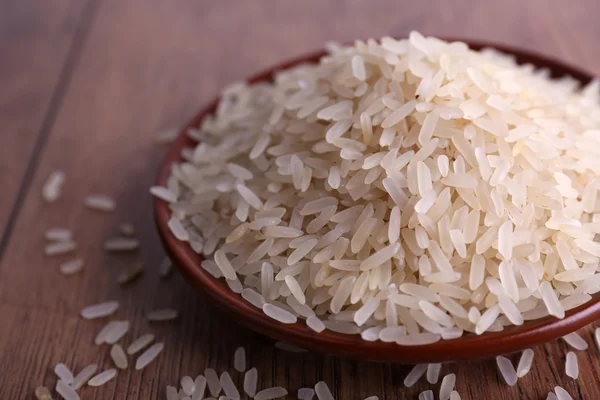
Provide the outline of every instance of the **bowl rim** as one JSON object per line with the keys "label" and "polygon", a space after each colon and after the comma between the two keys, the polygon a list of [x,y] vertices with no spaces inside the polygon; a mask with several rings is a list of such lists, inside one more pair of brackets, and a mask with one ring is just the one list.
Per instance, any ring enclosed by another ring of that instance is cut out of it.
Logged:
{"label": "bowl rim", "polygon": [[[188,243],[178,241],[166,226],[171,214],[166,201],[154,198],[155,220],[161,240],[170,258],[195,288],[221,310],[238,322],[264,335],[313,351],[355,359],[400,363],[446,362],[487,358],[532,347],[568,334],[600,318],[600,293],[593,295],[590,301],[566,312],[565,318],[559,319],[549,316],[539,319],[527,321],[522,326],[510,326],[499,332],[487,332],[481,335],[468,334],[457,339],[441,340],[432,344],[413,346],[406,346],[378,341],[372,342],[364,341],[360,335],[342,334],[327,330],[317,334],[300,319],[295,324],[284,324],[272,319],[231,290],[222,279],[217,279],[200,267],[202,257],[191,249]],[[516,47],[492,42],[458,39],[477,50],[490,47],[515,56],[520,64],[531,63],[539,67],[548,67],[554,77],[567,74],[583,83],[591,81],[593,75],[556,59]],[[203,118],[214,111],[219,101],[218,95],[210,104],[204,107],[183,127],[162,161],[155,185],[165,186],[172,164],[181,161],[181,148],[197,144],[186,133],[188,129],[197,127]],[[327,52],[322,50],[288,60],[253,75],[246,82],[251,83],[269,80],[275,72],[302,63],[314,63]],[[444,39],[451,42],[457,39]]]}

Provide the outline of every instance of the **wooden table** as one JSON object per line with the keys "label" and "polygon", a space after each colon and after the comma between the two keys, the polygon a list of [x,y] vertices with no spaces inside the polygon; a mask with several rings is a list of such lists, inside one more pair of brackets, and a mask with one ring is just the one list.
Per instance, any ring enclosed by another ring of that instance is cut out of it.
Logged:
{"label": "wooden table", "polygon": [[[92,361],[110,367],[109,349],[91,344],[103,321],[83,321],[78,314],[82,306],[117,298],[122,304],[117,316],[133,322],[125,342],[142,333],[153,332],[167,344],[160,358],[140,373],[131,368],[120,372],[117,379],[98,389],[87,387],[80,391],[84,399],[163,399],[165,385],[178,383],[182,375],[196,375],[209,365],[220,371],[232,367],[233,351],[241,344],[248,349],[249,363],[259,369],[259,387],[282,385],[294,391],[325,379],[338,399],[351,400],[378,394],[380,399],[416,399],[418,393],[431,387],[424,379],[409,390],[401,384],[409,367],[349,361],[320,355],[287,353],[276,349],[272,341],[236,325],[205,304],[177,274],[162,282],[156,270],[164,255],[154,229],[149,189],[164,151],[152,141],[159,130],[181,125],[202,105],[209,101],[221,86],[287,58],[319,48],[324,41],[407,34],[413,28],[432,35],[474,38],[511,44],[554,55],[596,74],[600,73],[598,3],[587,0],[572,6],[562,0],[446,1],[285,1],[111,0],[0,0],[0,181],[3,185],[0,206],[0,399],[31,399],[37,385],[55,386],[54,365],[61,361],[78,370]],[[443,373],[456,372],[458,389],[463,399],[541,399],[558,383],[578,399],[600,399],[598,352],[591,339],[591,327],[582,331],[590,344],[590,352],[578,352],[581,374],[577,381],[564,377],[565,342],[560,341],[536,348],[534,369],[513,388],[504,385],[492,361],[443,366]],[[43,256],[43,230],[56,226],[73,228],[79,246],[77,254],[85,259],[85,270],[77,276],[63,277],[56,268],[63,259]],[[119,222],[132,221],[144,246],[137,255],[109,256],[101,250],[103,240],[116,233]],[[44,180],[56,168],[68,173],[62,198],[54,204],[44,204],[39,193]],[[106,215],[83,208],[82,201],[90,193],[108,193],[118,200],[117,211]],[[142,279],[124,288],[114,282],[119,270],[142,258],[147,269]],[[145,310],[158,307],[174,307],[182,313],[176,322],[149,326],[143,316]],[[241,384],[240,373],[232,376]]]}

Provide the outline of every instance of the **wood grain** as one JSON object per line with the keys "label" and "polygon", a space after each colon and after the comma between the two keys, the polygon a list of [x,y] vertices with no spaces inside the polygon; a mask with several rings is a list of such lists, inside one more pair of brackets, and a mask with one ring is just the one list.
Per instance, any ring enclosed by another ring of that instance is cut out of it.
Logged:
{"label": "wood grain", "polygon": [[[167,345],[163,354],[144,371],[123,370],[115,380],[100,388],[82,388],[82,399],[163,399],[165,385],[178,383],[182,375],[196,375],[209,366],[221,371],[230,368],[236,346],[247,347],[249,364],[259,369],[259,388],[280,385],[296,390],[325,379],[337,399],[348,400],[378,395],[380,399],[416,399],[420,390],[440,388],[423,380],[408,390],[402,383],[410,367],[349,361],[322,355],[286,353],[275,348],[271,340],[251,332],[220,316],[176,275],[162,282],[155,271],[163,256],[152,221],[151,200],[147,193],[164,150],[152,143],[155,131],[180,125],[202,105],[208,102],[222,85],[244,77],[288,57],[312,51],[330,39],[345,41],[358,37],[405,34],[413,28],[429,34],[484,39],[532,48],[564,59],[597,74],[600,70],[600,57],[594,49],[600,32],[594,13],[557,1],[436,1],[412,2],[410,9],[395,1],[214,2],[141,0],[95,0],[92,19],[89,15],[79,55],[69,60],[67,85],[63,85],[51,123],[47,123],[47,137],[34,137],[28,146],[0,136],[0,154],[15,188],[25,184],[28,189],[20,206],[14,209],[14,223],[0,262],[0,371],[0,399],[32,398],[33,389],[40,384],[54,386],[53,365],[62,361],[77,371],[92,361],[110,368],[109,348],[93,346],[93,337],[106,321],[83,321],[77,314],[85,305],[116,298],[122,304],[115,317],[133,322],[124,345],[143,333],[152,332]],[[534,370],[511,389],[502,382],[492,361],[444,365],[442,373],[457,373],[457,387],[463,399],[541,399],[558,383],[579,399],[600,399],[600,385],[597,381],[600,365],[589,327],[584,333],[590,344],[590,352],[578,352],[581,374],[577,381],[564,377],[565,342],[559,341],[537,348]],[[73,228],[78,245],[77,256],[85,259],[84,273],[66,279],[57,272],[58,263],[70,257],[47,258],[42,255],[42,231],[55,225]],[[116,234],[119,222],[133,221],[143,245],[140,253],[124,255],[105,254],[101,249],[103,239]],[[38,194],[46,176],[57,167],[69,172],[61,201],[47,206]],[[27,122],[28,129],[38,132],[42,106],[0,112],[2,126]],[[90,193],[108,193],[116,198],[119,206],[114,213],[96,213],[83,207],[83,199]],[[120,269],[142,259],[147,269],[143,279],[121,288],[115,281]],[[142,317],[146,310],[159,307],[175,307],[182,313],[175,323],[149,324]],[[0,105],[12,104],[14,96],[25,96],[23,86],[16,85],[0,96]],[[45,68],[38,65],[18,72],[23,82],[34,82]],[[34,143],[41,149],[30,162],[31,182],[23,180],[25,165]],[[0,41],[10,48],[18,46],[19,29],[14,28]],[[81,15],[81,6],[55,0],[62,10]],[[39,23],[53,25],[59,11],[50,11],[39,17]],[[7,0],[0,0],[0,10],[12,7]],[[23,56],[23,64],[35,64],[36,59]],[[234,380],[241,385],[241,374],[233,373]],[[43,4],[28,0],[29,8]],[[585,0],[586,6],[595,7],[594,0]],[[48,106],[48,96],[38,102]]]}
{"label": "wood grain", "polygon": [[0,252],[6,241],[4,234],[9,228],[12,210],[18,207],[18,202],[25,192],[20,189],[30,174],[42,147],[57,109],[84,37],[84,28],[89,22],[85,10],[86,2],[67,0],[52,0],[41,2],[37,0],[0,1],[0,85],[2,92],[0,99],[0,120],[2,124],[2,132],[0,136],[0,180],[3,184],[3,194],[0,198]]}

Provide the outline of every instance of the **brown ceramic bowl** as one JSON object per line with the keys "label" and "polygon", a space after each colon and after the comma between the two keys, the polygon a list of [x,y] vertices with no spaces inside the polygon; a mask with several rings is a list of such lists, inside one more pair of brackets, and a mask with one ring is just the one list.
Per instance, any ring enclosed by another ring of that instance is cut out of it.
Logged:
{"label": "brown ceramic bowl", "polygon": [[[347,335],[327,331],[316,333],[306,326],[303,321],[292,324],[282,324],[268,317],[228,288],[224,281],[216,279],[200,267],[201,257],[185,243],[177,240],[168,229],[167,224],[170,214],[167,204],[159,199],[155,202],[155,216],[160,236],[169,255],[188,281],[229,317],[254,330],[273,338],[313,351],[357,359],[409,364],[416,363],[443,362],[487,358],[528,348],[563,336],[593,322],[600,317],[600,294],[595,295],[591,301],[568,312],[563,320],[551,317],[525,322],[522,326],[508,327],[501,332],[492,332],[479,335],[469,334],[455,340],[443,340],[433,344],[407,347],[391,343],[363,341],[359,335]],[[492,47],[515,56],[519,63],[531,63],[539,67],[548,67],[554,77],[568,74],[584,83],[591,81],[591,75],[551,58],[506,46],[474,41],[465,41],[474,49]],[[170,173],[170,166],[179,161],[182,148],[196,144],[184,133],[189,127],[197,127],[202,119],[216,109],[218,98],[208,106],[202,109],[183,129],[169,150],[160,168],[156,185],[164,186]],[[291,67],[296,64],[316,62],[325,52],[319,51],[275,66],[248,79],[250,83],[269,80],[275,71]]]}

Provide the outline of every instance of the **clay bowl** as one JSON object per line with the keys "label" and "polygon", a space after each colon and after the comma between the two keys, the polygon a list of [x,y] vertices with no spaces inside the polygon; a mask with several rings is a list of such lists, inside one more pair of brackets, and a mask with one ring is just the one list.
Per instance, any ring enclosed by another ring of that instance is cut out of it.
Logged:
{"label": "clay bowl", "polygon": [[[167,204],[159,199],[155,201],[155,219],[162,242],[173,262],[195,288],[229,317],[250,328],[265,335],[312,351],[356,359],[407,364],[481,359],[521,350],[553,340],[576,330],[600,318],[600,294],[595,295],[591,301],[567,312],[563,320],[551,317],[525,322],[522,326],[505,328],[502,332],[485,333],[479,336],[469,334],[455,340],[443,340],[433,344],[407,347],[391,343],[363,341],[359,335],[348,335],[327,331],[317,334],[300,321],[294,324],[282,324],[270,318],[229,289],[223,280],[217,280],[199,266],[202,258],[185,243],[178,241],[169,231],[167,224],[170,214]],[[465,41],[473,48],[493,47],[516,57],[519,63],[531,63],[537,66],[549,68],[553,76],[557,77],[568,74],[584,83],[591,81],[591,75],[556,60],[527,51],[506,46],[474,41]],[[164,186],[170,173],[170,166],[181,160],[181,149],[196,144],[184,133],[189,127],[197,127],[202,119],[215,110],[218,99],[203,109],[186,125],[170,148],[160,168],[156,184]],[[281,63],[252,77],[247,81],[251,83],[270,79],[274,71],[284,69],[299,63],[314,63],[325,53],[321,51]]]}

